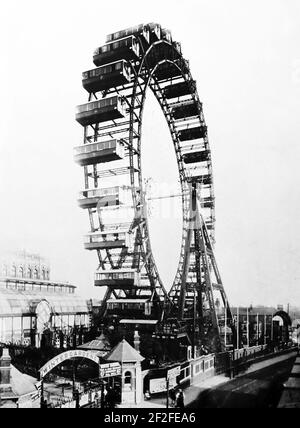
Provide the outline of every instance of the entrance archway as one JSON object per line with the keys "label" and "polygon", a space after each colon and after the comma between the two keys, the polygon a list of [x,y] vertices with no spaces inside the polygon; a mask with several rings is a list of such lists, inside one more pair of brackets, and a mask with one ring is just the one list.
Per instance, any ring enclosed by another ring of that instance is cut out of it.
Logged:
{"label": "entrance archway", "polygon": [[[280,310],[274,314],[272,321],[273,323],[273,342],[278,344],[287,343],[289,342],[290,338],[290,329],[292,325],[292,322],[290,317],[288,313],[282,310]],[[281,320],[282,322],[279,321]]]}
{"label": "entrance archway", "polygon": [[[105,401],[113,400],[120,401],[118,397],[117,391],[121,389],[121,365],[117,363],[101,364],[100,360],[102,355],[99,351],[78,349],[64,352],[51,360],[40,369],[41,391],[41,403],[42,407],[48,407],[48,403],[44,399],[44,388],[47,375],[65,362],[69,361],[73,361],[72,370],[73,370],[72,379],[72,385],[69,381],[59,385],[69,389],[69,394],[65,401],[65,388],[62,399],[55,403],[51,402],[51,407],[103,407]],[[97,365],[97,374],[94,372],[93,378],[87,371],[86,365],[84,371],[80,376],[76,377],[77,367],[75,360],[88,360]],[[62,375],[58,380],[70,379],[70,375],[66,376]],[[49,396],[54,394],[48,391]],[[118,394],[121,396],[121,392]]]}
{"label": "entrance archway", "polygon": [[40,379],[44,379],[47,374],[51,372],[54,368],[61,364],[65,361],[72,359],[79,358],[84,358],[94,362],[95,363],[99,365],[100,365],[100,358],[98,354],[98,352],[91,351],[77,350],[70,350],[72,351],[67,351],[55,357],[43,366],[40,370]]}

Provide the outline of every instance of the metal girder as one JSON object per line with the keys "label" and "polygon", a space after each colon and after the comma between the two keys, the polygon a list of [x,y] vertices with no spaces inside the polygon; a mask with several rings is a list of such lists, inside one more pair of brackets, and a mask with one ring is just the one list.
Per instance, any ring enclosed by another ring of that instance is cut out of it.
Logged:
{"label": "metal girder", "polygon": [[[214,305],[213,290],[221,291],[223,301],[227,301],[215,260],[211,243],[214,239],[214,203],[213,178],[210,157],[210,151],[202,104],[197,93],[196,84],[191,74],[188,61],[183,57],[178,43],[162,39],[146,43],[140,31],[135,36],[139,44],[139,57],[127,60],[131,71],[131,84],[109,88],[105,91],[88,95],[90,101],[115,95],[126,104],[126,116],[121,120],[109,120],[103,123],[84,127],[84,144],[95,142],[102,142],[104,138],[119,135],[126,147],[124,166],[112,167],[104,170],[95,165],[84,166],[85,188],[100,187],[102,179],[117,177],[121,175],[128,176],[132,192],[132,205],[136,213],[131,220],[130,232],[134,239],[133,249],[122,248],[119,253],[115,250],[98,250],[99,268],[104,272],[108,269],[113,269],[117,272],[128,266],[147,278],[153,304],[157,306],[160,321],[166,322],[173,313],[183,323],[189,323],[191,311],[194,319],[196,313],[198,337],[201,341],[207,332],[209,323],[213,326],[213,333],[218,341],[218,322]],[[152,90],[165,116],[173,142],[177,161],[181,187],[183,226],[180,259],[175,280],[170,292],[166,292],[155,263],[152,251],[147,218],[145,211],[146,204],[142,179],[141,156],[142,121],[147,89]],[[90,223],[92,232],[105,229],[106,225],[102,210],[89,210]],[[197,176],[193,176],[195,170],[188,165],[196,163],[203,165],[203,160],[207,163],[205,171]],[[193,140],[200,148],[199,153],[189,157],[193,146]],[[116,292],[108,290],[103,302],[105,308],[107,300]],[[196,212],[196,223],[192,228],[190,215]],[[199,196],[203,201],[203,213],[198,206]],[[141,295],[144,289],[136,287],[136,295]],[[213,283],[211,278],[211,269],[217,278]],[[188,278],[192,273],[196,277],[193,283]],[[173,94],[178,94],[178,100],[174,103]],[[197,180],[202,183],[202,188],[196,185]]]}

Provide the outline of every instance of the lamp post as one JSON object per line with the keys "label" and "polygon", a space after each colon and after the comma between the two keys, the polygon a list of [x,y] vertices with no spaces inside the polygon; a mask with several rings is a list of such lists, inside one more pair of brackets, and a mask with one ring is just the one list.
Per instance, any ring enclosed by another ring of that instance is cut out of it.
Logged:
{"label": "lamp post", "polygon": [[169,388],[170,386],[169,377],[167,377],[166,386],[167,391],[166,406],[167,410],[169,407]]}

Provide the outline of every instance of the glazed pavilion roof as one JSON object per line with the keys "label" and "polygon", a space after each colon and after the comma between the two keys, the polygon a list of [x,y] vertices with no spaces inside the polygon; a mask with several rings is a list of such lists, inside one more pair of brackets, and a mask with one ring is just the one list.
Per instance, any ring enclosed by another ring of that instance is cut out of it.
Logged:
{"label": "glazed pavilion roof", "polygon": [[52,313],[65,313],[69,314],[84,313],[88,313],[88,307],[85,300],[73,294],[54,293],[43,291],[28,291],[30,290],[23,291],[0,288],[0,316],[5,316],[20,315],[34,313],[39,302],[46,300],[49,304],[52,310]]}

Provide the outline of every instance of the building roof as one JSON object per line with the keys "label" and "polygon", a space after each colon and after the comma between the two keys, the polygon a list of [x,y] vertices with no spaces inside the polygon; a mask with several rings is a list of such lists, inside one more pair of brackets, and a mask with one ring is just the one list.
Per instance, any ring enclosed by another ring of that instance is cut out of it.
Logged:
{"label": "building roof", "polygon": [[91,341],[78,347],[79,349],[88,350],[104,351],[109,352],[111,349],[111,347],[108,340],[106,339],[104,335],[102,335],[94,340]]}
{"label": "building roof", "polygon": [[0,316],[6,315],[7,316],[27,314],[34,312],[38,303],[42,300],[46,300],[51,307],[53,313],[69,313],[73,314],[80,313],[88,313],[88,309],[87,302],[83,299],[73,294],[56,293],[52,293],[44,291],[27,291],[4,289],[0,289]]}
{"label": "building roof", "polygon": [[124,363],[129,362],[140,362],[144,361],[144,359],[139,352],[134,349],[124,338],[123,341],[118,344],[111,352],[106,358],[107,361]]}
{"label": "building roof", "polygon": [[144,304],[149,302],[151,297],[150,295],[148,298],[144,299],[120,299],[122,298],[114,299],[110,299],[106,302],[109,303],[114,303],[119,304],[117,303],[124,304]]}
{"label": "building roof", "polygon": [[36,392],[37,391],[35,385],[37,381],[38,380],[34,378],[25,374],[23,374],[13,366],[11,366],[11,386],[14,393],[19,397]]}
{"label": "building roof", "polygon": [[120,319],[120,324],[130,324],[137,325],[135,324],[146,325],[154,325],[158,324],[158,320],[147,320],[129,319],[122,319],[121,321]]}

